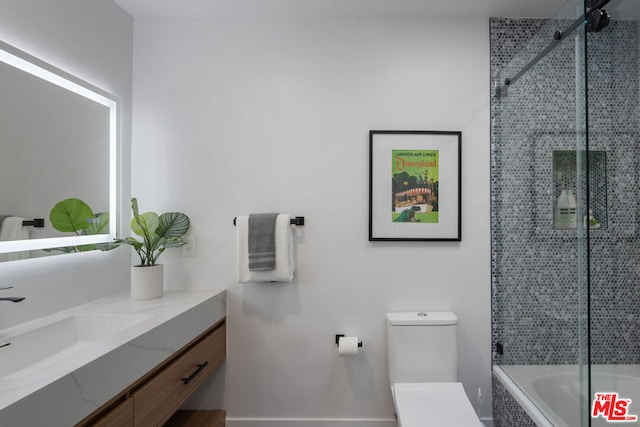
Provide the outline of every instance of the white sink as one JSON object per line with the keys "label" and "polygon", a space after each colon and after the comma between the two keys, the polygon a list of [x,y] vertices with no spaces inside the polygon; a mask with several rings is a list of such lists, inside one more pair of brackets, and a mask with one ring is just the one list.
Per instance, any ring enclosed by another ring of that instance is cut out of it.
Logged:
{"label": "white sink", "polygon": [[84,315],[72,315],[27,331],[10,336],[0,337],[0,379],[9,379],[21,377],[26,368],[44,367],[49,364],[65,359],[74,353],[90,347],[151,317],[150,315],[125,314],[88,314]]}

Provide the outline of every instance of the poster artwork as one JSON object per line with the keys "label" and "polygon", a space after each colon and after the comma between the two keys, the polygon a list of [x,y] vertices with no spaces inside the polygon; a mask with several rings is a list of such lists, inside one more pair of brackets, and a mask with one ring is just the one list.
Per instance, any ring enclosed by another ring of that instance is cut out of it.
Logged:
{"label": "poster artwork", "polygon": [[439,165],[439,150],[414,150],[392,150],[392,222],[422,223],[438,223],[438,215],[439,181],[438,177]]}

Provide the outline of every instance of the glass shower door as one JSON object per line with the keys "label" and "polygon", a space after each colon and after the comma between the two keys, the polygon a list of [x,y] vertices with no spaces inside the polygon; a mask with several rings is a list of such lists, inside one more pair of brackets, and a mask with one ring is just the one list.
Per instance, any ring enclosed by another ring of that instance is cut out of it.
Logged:
{"label": "glass shower door", "polygon": [[[590,410],[588,414],[592,426],[606,426],[615,421],[629,421],[625,417],[640,416],[640,223],[639,219],[640,153],[640,2],[636,0],[612,0],[602,7],[609,19],[609,23],[600,30],[586,33],[583,40],[584,54],[580,65],[585,73],[585,84],[582,88],[587,107],[585,148],[592,158],[595,153],[604,153],[605,161],[600,165],[591,161],[583,166],[589,181],[585,191],[584,215],[589,223],[584,232],[588,241],[588,248],[581,247],[588,255],[583,278],[587,283],[582,285],[588,293],[589,385]],[[605,178],[606,185],[598,184],[599,176]],[[620,411],[613,412],[614,402],[618,402]]]}
{"label": "glass shower door", "polygon": [[[494,365],[502,368],[552,424],[559,426],[608,426],[613,421],[632,421],[640,412],[640,0],[570,0],[554,18],[547,21],[530,19],[492,20],[492,91],[492,277]],[[551,38],[559,41],[549,49]],[[549,377],[555,382],[541,385]]]}
{"label": "glass shower door", "polygon": [[584,227],[583,218],[589,210],[589,164],[600,155],[588,156],[587,120],[586,41],[583,24],[584,5],[582,1],[570,0],[554,18],[547,21],[521,19],[504,22],[507,32],[516,34],[514,43],[519,43],[519,35],[532,34],[524,45],[496,72],[495,93],[492,108],[492,218],[493,263],[492,268],[494,364],[501,367],[520,390],[527,396],[549,424],[560,426],[589,426],[589,369],[589,228]]}
{"label": "glass shower door", "polygon": [[[576,168],[577,205],[576,244],[577,255],[578,321],[579,333],[577,358],[578,362],[579,389],[578,397],[581,427],[591,426],[590,406],[591,398],[590,378],[591,374],[590,353],[590,257],[590,236],[589,213],[591,209],[590,189],[594,180],[590,173],[591,158],[595,156],[590,151],[589,143],[588,76],[588,46],[587,27],[583,25],[576,30],[575,43],[576,81],[575,91],[576,95],[576,150],[575,154]],[[586,0],[576,7],[580,15],[585,16],[590,0]]]}

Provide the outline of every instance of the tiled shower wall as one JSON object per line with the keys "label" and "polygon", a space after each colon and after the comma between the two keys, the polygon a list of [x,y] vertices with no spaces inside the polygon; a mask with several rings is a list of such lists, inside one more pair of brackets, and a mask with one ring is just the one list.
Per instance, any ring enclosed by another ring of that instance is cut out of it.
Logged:
{"label": "tiled shower wall", "polygon": [[[491,20],[492,111],[492,296],[493,349],[499,341],[503,348],[503,356],[494,352],[494,364],[577,364],[579,339],[578,320],[578,242],[575,230],[553,230],[553,214],[557,195],[554,187],[553,150],[576,150],[576,97],[585,95],[576,91],[576,42],[571,38],[562,43],[498,99],[495,94],[496,84],[525,63],[551,41],[555,29],[562,30],[571,22],[497,18]],[[606,201],[606,216],[600,228],[591,230],[590,274],[591,278],[591,363],[640,363],[640,152],[639,27],[636,21],[613,21],[603,32],[588,35],[589,125],[589,149],[606,152],[606,186],[589,195]],[[530,40],[542,28],[544,37],[541,47],[531,46]],[[518,57],[522,49],[530,49],[533,55]],[[511,72],[499,74],[510,62]]]}

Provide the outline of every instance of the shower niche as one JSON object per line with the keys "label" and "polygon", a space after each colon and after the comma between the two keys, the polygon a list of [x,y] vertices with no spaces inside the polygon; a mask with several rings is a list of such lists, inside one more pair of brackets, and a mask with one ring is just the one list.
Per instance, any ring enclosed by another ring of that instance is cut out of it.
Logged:
{"label": "shower niche", "polygon": [[[578,153],[574,150],[558,150],[552,152],[553,187],[552,191],[553,197],[553,230],[575,230],[580,223],[592,229],[606,228],[607,222],[607,182],[606,151],[589,151],[587,157],[587,152],[583,151]],[[589,203],[589,212],[578,212],[577,207],[579,203],[580,190],[582,198],[588,197]],[[577,173],[580,163],[581,176]],[[588,160],[589,168],[585,167]]]}

